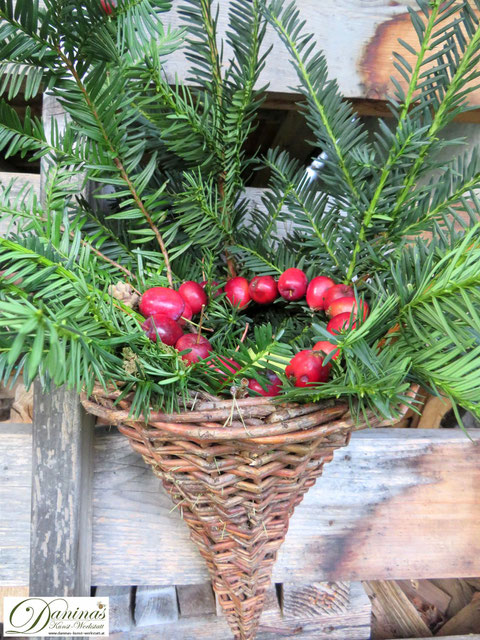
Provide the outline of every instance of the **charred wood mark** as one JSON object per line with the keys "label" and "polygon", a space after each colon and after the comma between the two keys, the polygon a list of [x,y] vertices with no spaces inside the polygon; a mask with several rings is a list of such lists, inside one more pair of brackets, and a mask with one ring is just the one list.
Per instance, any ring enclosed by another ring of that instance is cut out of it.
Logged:
{"label": "charred wood mark", "polygon": [[[467,484],[462,480],[462,468],[478,460],[478,448],[474,442],[467,451],[431,445],[425,446],[419,455],[403,461],[402,468],[392,472],[396,465],[394,460],[387,460],[383,472],[402,477],[400,483],[389,486],[382,497],[376,496],[372,506],[365,509],[364,516],[356,522],[353,528],[340,537],[331,541],[323,557],[328,564],[328,577],[332,580],[338,580],[347,573],[356,577],[355,566],[365,563],[365,558],[370,558],[370,570],[375,572],[375,563],[371,560],[379,546],[385,546],[390,538],[396,537],[396,543],[391,548],[391,564],[383,568],[394,577],[408,566],[409,548],[415,547],[417,554],[428,556],[429,549],[436,544],[441,544],[449,534],[449,530],[460,527],[464,512],[477,511],[480,507],[480,495],[476,487],[480,481],[480,473]],[[479,562],[470,560],[480,537],[480,522],[473,527],[464,530],[455,553],[465,558],[464,570],[473,574],[480,569]],[[444,522],[437,521],[434,525],[430,520],[431,505],[444,499],[447,494],[451,496],[458,496],[458,500],[444,507]],[[439,471],[438,460],[443,454],[446,464]],[[403,546],[399,535],[398,528],[403,528]],[[409,572],[415,571],[414,567],[408,567]],[[435,570],[432,566],[432,576]]]}
{"label": "charred wood mark", "polygon": [[[384,100],[393,95],[394,89],[391,79],[393,75],[403,88],[407,88],[407,83],[395,69],[393,51],[399,52],[413,68],[417,58],[410,52],[400,45],[399,38],[403,40],[418,51],[419,45],[417,36],[408,13],[401,13],[379,24],[373,35],[365,45],[358,64],[358,73],[365,98],[375,100]],[[471,106],[480,105],[480,90],[476,90],[469,95],[468,101]],[[478,16],[480,16],[480,11],[473,9]],[[423,17],[422,13],[418,11],[418,16]],[[429,56],[433,53],[429,50]]]}

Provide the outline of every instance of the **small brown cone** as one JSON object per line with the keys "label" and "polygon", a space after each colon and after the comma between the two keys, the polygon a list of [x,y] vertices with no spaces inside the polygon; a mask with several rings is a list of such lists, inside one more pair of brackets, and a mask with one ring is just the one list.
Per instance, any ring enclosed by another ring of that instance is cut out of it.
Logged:
{"label": "small brown cone", "polygon": [[120,301],[126,306],[133,308],[137,306],[139,301],[139,295],[135,291],[132,286],[128,283],[123,281],[119,281],[114,285],[109,285],[108,292],[111,296]]}

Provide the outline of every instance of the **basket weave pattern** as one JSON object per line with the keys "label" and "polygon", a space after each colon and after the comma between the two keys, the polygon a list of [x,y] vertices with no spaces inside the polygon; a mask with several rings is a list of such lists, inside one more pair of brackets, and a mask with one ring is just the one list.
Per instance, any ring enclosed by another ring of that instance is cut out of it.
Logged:
{"label": "basket weave pattern", "polygon": [[256,633],[277,552],[285,538],[292,513],[338,448],[347,445],[352,431],[363,427],[349,419],[346,406],[332,403],[293,405],[275,403],[267,398],[248,398],[237,400],[224,400],[203,394],[186,411],[175,414],[151,413],[148,424],[129,418],[128,399],[114,405],[115,394],[97,390],[90,399],[82,398],[86,410],[116,425],[158,476],[190,528],[192,537],[206,561],[216,593],[236,639],[252,640]]}

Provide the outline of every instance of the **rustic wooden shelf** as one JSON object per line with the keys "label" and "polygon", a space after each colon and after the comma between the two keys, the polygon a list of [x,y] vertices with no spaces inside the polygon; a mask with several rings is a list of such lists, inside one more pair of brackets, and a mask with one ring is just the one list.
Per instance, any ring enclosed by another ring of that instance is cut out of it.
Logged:
{"label": "rustic wooden shelf", "polygon": [[[274,581],[307,583],[319,580],[348,580],[468,577],[480,576],[480,479],[479,430],[470,431],[471,442],[460,429],[387,429],[356,432],[348,448],[338,452],[333,462],[326,466],[324,475],[297,509],[274,572]],[[160,585],[204,583],[208,577],[202,560],[189,538],[179,510],[172,507],[158,480],[130,447],[126,439],[115,431],[96,427],[94,445],[92,584],[119,585],[131,584]],[[0,511],[3,515],[0,529],[1,585],[28,585],[31,478],[31,425],[4,424],[0,425]]]}

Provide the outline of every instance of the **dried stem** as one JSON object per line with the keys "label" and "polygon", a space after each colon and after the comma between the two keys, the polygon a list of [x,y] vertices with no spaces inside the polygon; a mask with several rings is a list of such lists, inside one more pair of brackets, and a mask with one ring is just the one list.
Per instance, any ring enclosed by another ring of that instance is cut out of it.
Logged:
{"label": "dried stem", "polygon": [[198,328],[196,342],[198,345],[201,334],[204,317],[205,305],[202,305],[200,318]]}
{"label": "dried stem", "polygon": [[236,348],[235,351],[238,351],[240,347],[240,343],[241,345],[244,341],[248,332],[249,327],[249,323],[247,322],[241,338],[239,343]]}

